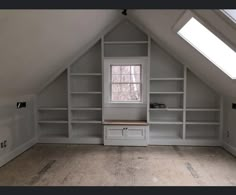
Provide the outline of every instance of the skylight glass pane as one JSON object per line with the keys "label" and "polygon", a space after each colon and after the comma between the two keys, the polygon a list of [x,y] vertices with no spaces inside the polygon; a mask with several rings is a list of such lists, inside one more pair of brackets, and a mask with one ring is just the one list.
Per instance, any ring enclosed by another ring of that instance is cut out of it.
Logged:
{"label": "skylight glass pane", "polygon": [[178,32],[178,34],[188,42],[207,58],[225,73],[233,79],[236,79],[236,52],[233,50],[206,28],[194,18],[192,17]]}
{"label": "skylight glass pane", "polygon": [[224,13],[232,20],[236,23],[236,9],[227,9],[223,10]]}

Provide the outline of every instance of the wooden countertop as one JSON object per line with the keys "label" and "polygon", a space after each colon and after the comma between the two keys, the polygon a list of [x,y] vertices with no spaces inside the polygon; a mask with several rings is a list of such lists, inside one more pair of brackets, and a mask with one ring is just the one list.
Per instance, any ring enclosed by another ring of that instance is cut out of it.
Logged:
{"label": "wooden countertop", "polygon": [[147,125],[147,121],[131,120],[107,120],[102,123],[105,125]]}

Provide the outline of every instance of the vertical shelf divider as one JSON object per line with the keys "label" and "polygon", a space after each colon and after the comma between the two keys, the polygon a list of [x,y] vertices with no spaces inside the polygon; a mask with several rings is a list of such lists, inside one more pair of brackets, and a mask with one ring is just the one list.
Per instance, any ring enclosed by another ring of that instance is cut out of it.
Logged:
{"label": "vertical shelf divider", "polygon": [[40,137],[40,133],[39,128],[40,130],[38,122],[39,120],[38,105],[38,96],[35,96],[34,99],[34,112],[35,116],[34,121],[35,125],[34,123],[35,130],[35,134],[37,138],[37,142]]}
{"label": "vertical shelf divider", "polygon": [[104,111],[103,113],[104,107],[104,36],[102,36],[101,41],[101,70],[102,74],[101,76],[101,80],[102,84],[101,82],[102,88],[102,99],[101,97],[102,101],[102,108],[101,112],[102,116],[102,124],[104,121]]}
{"label": "vertical shelf divider", "polygon": [[185,65],[184,68],[184,83],[183,81],[184,86],[182,87],[184,87],[183,102],[183,132],[182,137],[185,141],[186,135],[186,104],[187,100],[186,102],[187,95],[186,97],[187,91],[187,69]]}
{"label": "vertical shelf divider", "polygon": [[218,114],[220,114],[219,118],[220,116],[220,120],[219,133],[219,140],[222,144],[223,140],[223,105],[224,101],[223,103],[223,98],[221,95],[220,100],[220,113]]}
{"label": "vertical shelf divider", "polygon": [[150,90],[150,70],[151,54],[151,39],[149,35],[148,36],[148,56],[147,71],[147,93],[148,91],[147,96],[147,117],[146,115],[147,119],[147,123],[151,122],[150,121],[150,111],[149,113],[150,105],[150,92],[149,94]]}
{"label": "vertical shelf divider", "polygon": [[70,65],[67,69],[67,87],[68,103],[68,137],[70,138],[72,137],[71,124],[71,84],[70,80],[71,82],[70,69]]}

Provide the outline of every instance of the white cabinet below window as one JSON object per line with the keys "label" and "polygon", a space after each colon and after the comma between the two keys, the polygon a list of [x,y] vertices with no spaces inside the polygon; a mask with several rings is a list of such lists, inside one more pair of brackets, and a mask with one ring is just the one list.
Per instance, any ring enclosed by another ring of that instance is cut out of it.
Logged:
{"label": "white cabinet below window", "polygon": [[104,125],[104,145],[113,145],[132,146],[147,146],[148,144],[149,131],[149,127],[147,125],[143,126],[117,125]]}

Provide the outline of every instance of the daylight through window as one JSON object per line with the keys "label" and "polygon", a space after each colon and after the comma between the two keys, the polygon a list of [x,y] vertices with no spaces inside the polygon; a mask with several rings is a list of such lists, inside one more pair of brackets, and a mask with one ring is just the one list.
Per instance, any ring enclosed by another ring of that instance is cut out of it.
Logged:
{"label": "daylight through window", "polygon": [[141,64],[125,65],[121,64],[123,65],[111,65],[111,101],[114,102],[140,102],[141,100]]}
{"label": "daylight through window", "polygon": [[233,79],[236,79],[236,52],[233,50],[221,40],[194,18],[192,17],[178,32],[178,34],[195,48],[209,60],[219,68],[226,74]]}

